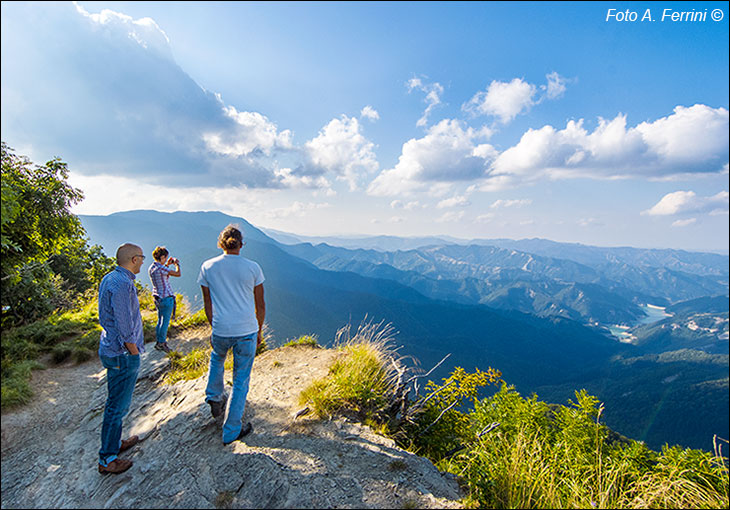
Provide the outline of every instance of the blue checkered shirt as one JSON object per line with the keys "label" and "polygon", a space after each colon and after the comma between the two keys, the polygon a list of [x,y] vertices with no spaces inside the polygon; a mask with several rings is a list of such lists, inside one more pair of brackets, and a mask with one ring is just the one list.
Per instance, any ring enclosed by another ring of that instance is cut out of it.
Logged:
{"label": "blue checkered shirt", "polygon": [[135,275],[130,271],[118,265],[113,271],[104,276],[100,285],[98,303],[100,324],[103,328],[100,339],[99,355],[111,357],[117,356],[127,353],[124,343],[135,343],[140,353],[145,353],[142,321],[137,293],[134,283]]}

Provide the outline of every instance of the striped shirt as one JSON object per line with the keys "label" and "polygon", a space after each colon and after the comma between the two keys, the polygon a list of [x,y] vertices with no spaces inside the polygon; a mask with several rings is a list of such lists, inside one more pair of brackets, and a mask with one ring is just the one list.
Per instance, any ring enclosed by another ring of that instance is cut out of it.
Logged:
{"label": "striped shirt", "polygon": [[118,356],[127,353],[124,343],[135,343],[140,353],[145,353],[142,321],[137,293],[134,283],[135,275],[125,268],[118,266],[113,271],[104,276],[99,288],[98,308],[99,312],[99,322],[103,329],[100,338],[99,355],[110,357]]}
{"label": "striped shirt", "polygon": [[169,282],[169,275],[170,269],[164,265],[156,261],[149,266],[148,272],[153,288],[153,295],[162,298],[174,295]]}

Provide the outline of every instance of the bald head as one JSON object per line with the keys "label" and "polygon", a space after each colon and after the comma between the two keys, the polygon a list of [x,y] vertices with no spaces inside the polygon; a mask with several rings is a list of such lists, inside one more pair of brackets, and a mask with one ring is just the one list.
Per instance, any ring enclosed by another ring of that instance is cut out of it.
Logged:
{"label": "bald head", "polygon": [[144,259],[143,251],[140,246],[130,243],[125,243],[117,248],[116,256],[117,264],[131,271],[136,275],[139,271]]}

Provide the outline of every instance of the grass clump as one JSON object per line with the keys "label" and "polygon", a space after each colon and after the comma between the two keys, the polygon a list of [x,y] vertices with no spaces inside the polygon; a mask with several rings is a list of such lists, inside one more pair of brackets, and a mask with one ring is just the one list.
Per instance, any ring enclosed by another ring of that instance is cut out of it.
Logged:
{"label": "grass clump", "polygon": [[[196,348],[192,350],[187,354],[183,355],[177,351],[173,351],[168,354],[170,361],[170,366],[163,379],[164,384],[173,384],[179,381],[196,379],[208,373],[211,349],[209,346],[208,348]],[[233,368],[233,356],[230,350],[224,363],[224,370],[231,371]]]}
{"label": "grass clump", "polygon": [[32,397],[33,393],[29,383],[32,369],[41,369],[46,368],[41,364],[32,360],[28,360],[13,364],[7,367],[4,359],[3,361],[1,395],[3,409],[14,407],[29,402]]}
{"label": "grass clump", "polygon": [[303,335],[296,339],[287,342],[282,345],[282,347],[293,346],[301,346],[320,347],[318,343],[318,338],[314,335]]}
{"label": "grass clump", "polygon": [[389,471],[402,471],[407,469],[407,464],[403,460],[398,459],[391,461],[388,466]]}
{"label": "grass clump", "polygon": [[181,355],[178,351],[173,351],[168,354],[170,361],[170,367],[163,380],[167,384],[173,384],[179,381],[196,379],[207,373],[210,357],[211,348],[198,348],[191,350],[187,355]]}
{"label": "grass clump", "polygon": [[337,413],[353,413],[363,420],[372,419],[387,402],[394,389],[397,374],[390,361],[393,351],[387,346],[392,338],[392,329],[388,326],[365,324],[359,327],[354,337],[350,337],[349,327],[341,329],[338,333],[336,340],[342,355],[331,367],[327,377],[315,381],[300,393],[300,405],[309,405],[319,417],[330,417]]}
{"label": "grass clump", "polygon": [[188,328],[207,325],[208,321],[204,309],[202,309],[192,314],[186,314],[180,315],[179,312],[180,308],[178,308],[178,312],[176,315],[177,320],[174,324],[174,328],[179,330],[183,330]]}

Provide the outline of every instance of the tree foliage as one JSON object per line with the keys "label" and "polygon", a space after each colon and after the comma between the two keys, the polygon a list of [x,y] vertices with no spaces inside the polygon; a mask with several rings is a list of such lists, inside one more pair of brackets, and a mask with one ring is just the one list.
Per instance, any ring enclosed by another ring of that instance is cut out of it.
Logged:
{"label": "tree foliage", "polygon": [[1,221],[2,321],[3,327],[25,324],[49,314],[57,309],[67,307],[86,291],[97,285],[102,276],[113,267],[113,260],[105,255],[98,245],[90,247],[83,226],[69,209],[83,198],[82,192],[68,184],[68,165],[56,157],[43,165],[35,165],[26,157],[17,155],[2,141],[2,217]]}

